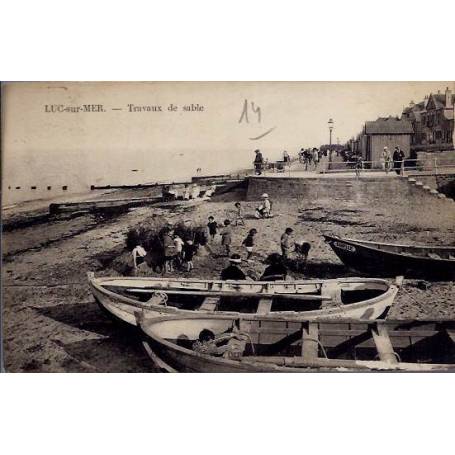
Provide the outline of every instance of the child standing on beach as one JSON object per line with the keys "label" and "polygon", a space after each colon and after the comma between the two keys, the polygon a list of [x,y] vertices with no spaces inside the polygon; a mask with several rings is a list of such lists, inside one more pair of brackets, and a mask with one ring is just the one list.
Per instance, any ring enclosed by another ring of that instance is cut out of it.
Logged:
{"label": "child standing on beach", "polygon": [[137,270],[138,266],[144,262],[147,254],[146,250],[143,248],[142,244],[138,244],[133,250],[132,252],[133,258],[133,263],[135,272],[137,272]]}
{"label": "child standing on beach", "polygon": [[163,238],[163,242],[165,261],[165,271],[169,272],[173,272],[173,264],[175,257],[175,245],[173,235],[173,230],[166,229]]}
{"label": "child standing on beach", "polygon": [[193,240],[187,240],[185,244],[183,246],[183,260],[185,261],[187,268],[187,272],[190,272],[194,267],[193,262],[193,258],[197,251],[197,246],[193,244]]}
{"label": "child standing on beach", "polygon": [[177,235],[174,235],[175,254],[175,258],[178,268],[181,265],[183,257],[183,247],[184,243],[182,239]]}
{"label": "child standing on beach", "polygon": [[280,244],[283,258],[286,259],[291,251],[292,251],[292,239],[293,229],[289,227],[288,227],[282,235],[280,240]]}
{"label": "child standing on beach", "polygon": [[230,225],[230,220],[226,219],[224,222],[224,227],[221,232],[220,234],[222,237],[222,245],[224,245],[227,256],[231,255],[230,254],[230,246],[232,242],[232,229]]}
{"label": "child standing on beach", "polygon": [[257,230],[253,228],[249,232],[246,238],[243,240],[242,245],[244,245],[246,249],[247,253],[247,260],[248,262],[253,253],[254,241],[254,236],[256,235],[257,231]]}
{"label": "child standing on beach", "polygon": [[207,224],[209,232],[209,236],[210,236],[212,240],[214,240],[216,235],[218,226],[216,221],[215,221],[213,216],[209,216],[208,219],[208,224]]}
{"label": "child standing on beach", "polygon": [[241,206],[240,202],[236,202],[235,205],[236,209],[236,213],[235,224],[236,226],[240,225],[240,224],[244,226],[245,225],[243,215],[243,209]]}

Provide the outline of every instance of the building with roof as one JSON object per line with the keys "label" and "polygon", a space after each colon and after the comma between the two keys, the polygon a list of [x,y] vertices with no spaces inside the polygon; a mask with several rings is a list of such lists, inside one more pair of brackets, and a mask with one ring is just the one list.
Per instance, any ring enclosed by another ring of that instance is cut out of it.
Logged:
{"label": "building with roof", "polygon": [[411,144],[411,149],[413,152],[422,151],[442,151],[454,149],[454,114],[455,96],[447,86],[445,93],[430,94],[423,102],[416,104],[411,102],[410,106],[403,110],[403,117],[411,122],[413,127],[414,132]]}
{"label": "building with roof", "polygon": [[423,113],[425,112],[425,108],[428,101],[428,96],[425,96],[425,100],[416,104],[412,100],[408,108],[403,109],[402,118],[408,120],[412,124],[413,130],[413,134],[411,137],[411,151],[414,146],[421,144],[425,139],[426,135],[423,131],[422,118]]}
{"label": "building with roof", "polygon": [[391,117],[381,117],[374,121],[367,121],[362,132],[359,136],[357,141],[358,147],[358,152],[360,152],[364,160],[374,162],[373,167],[380,167],[381,160],[384,147],[388,147],[392,154],[397,145],[405,154],[405,156],[409,156],[410,152],[411,138],[414,131],[411,122],[406,119],[402,119],[390,116]]}

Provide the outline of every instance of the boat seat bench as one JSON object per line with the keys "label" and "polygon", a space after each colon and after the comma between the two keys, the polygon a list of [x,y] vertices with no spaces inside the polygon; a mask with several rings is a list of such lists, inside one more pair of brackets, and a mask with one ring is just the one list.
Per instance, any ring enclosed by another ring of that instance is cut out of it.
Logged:
{"label": "boat seat bench", "polygon": [[217,306],[219,303],[220,299],[217,297],[206,297],[200,307],[199,310],[204,311],[215,311]]}
{"label": "boat seat bench", "polygon": [[271,311],[273,300],[270,298],[263,298],[259,300],[259,302],[257,312],[258,313],[256,314],[263,315],[270,313]]}

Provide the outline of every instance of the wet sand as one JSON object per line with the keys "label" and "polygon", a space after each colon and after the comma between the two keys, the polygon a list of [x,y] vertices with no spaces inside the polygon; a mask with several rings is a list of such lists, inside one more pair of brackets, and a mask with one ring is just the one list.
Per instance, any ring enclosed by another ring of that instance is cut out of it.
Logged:
{"label": "wet sand", "polygon": [[[190,219],[196,224],[204,223],[211,214],[220,222],[233,216],[234,201],[241,200],[246,213],[245,226],[234,227],[233,252],[238,252],[245,258],[245,252],[240,245],[250,228],[256,228],[258,232],[253,262],[242,264],[244,269],[260,274],[265,267],[263,261],[269,253],[279,251],[279,237],[286,227],[293,227],[296,238],[304,239],[312,244],[305,278],[325,278],[356,275],[345,267],[322,238],[322,233],[376,240],[454,245],[455,231],[452,217],[428,207],[422,208],[389,205],[363,206],[347,201],[274,201],[274,218],[258,221],[253,215],[256,202],[243,202],[243,192],[233,192],[193,207],[182,206],[170,209],[144,207],[111,217],[87,214],[71,219],[47,222],[3,233],[3,329],[5,366],[7,371],[60,372],[128,372],[155,371],[142,348],[139,336],[135,330],[118,326],[99,309],[89,291],[86,278],[87,270],[102,275],[118,274],[118,265],[127,255],[124,249],[125,234],[130,227],[167,220],[174,222]],[[389,314],[393,319],[455,318],[455,304],[453,282],[422,282],[418,280],[406,280]],[[194,261],[195,270],[190,273],[176,272],[179,276],[217,278],[227,262],[218,239],[199,252]],[[153,276],[153,272],[144,267],[139,274]],[[304,277],[293,272],[295,279]]]}

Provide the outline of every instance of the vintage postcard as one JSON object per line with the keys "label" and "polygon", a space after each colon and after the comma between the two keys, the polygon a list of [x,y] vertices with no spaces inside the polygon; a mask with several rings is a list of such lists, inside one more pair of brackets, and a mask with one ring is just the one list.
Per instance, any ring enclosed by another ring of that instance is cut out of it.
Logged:
{"label": "vintage postcard", "polygon": [[2,185],[2,341],[4,370],[11,372],[290,372],[455,371],[455,170],[454,125],[455,82],[4,82],[1,95]]}

